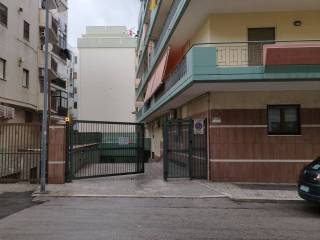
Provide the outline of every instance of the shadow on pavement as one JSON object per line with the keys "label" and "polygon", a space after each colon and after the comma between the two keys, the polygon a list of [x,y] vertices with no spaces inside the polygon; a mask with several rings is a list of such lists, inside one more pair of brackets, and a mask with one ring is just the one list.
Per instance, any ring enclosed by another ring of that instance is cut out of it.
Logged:
{"label": "shadow on pavement", "polygon": [[41,204],[40,202],[38,203],[32,202],[32,192],[22,192],[18,193],[14,192],[16,193],[4,193],[0,194],[0,219],[4,218],[11,215],[15,213],[31,207],[35,205]]}

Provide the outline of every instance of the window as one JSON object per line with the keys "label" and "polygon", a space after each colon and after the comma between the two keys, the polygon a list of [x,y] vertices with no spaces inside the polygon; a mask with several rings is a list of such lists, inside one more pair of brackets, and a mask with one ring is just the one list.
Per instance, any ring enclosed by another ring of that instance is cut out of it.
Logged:
{"label": "window", "polygon": [[77,109],[78,105],[77,102],[74,102],[74,109]]}
{"label": "window", "polygon": [[30,24],[28,22],[24,21],[24,36],[23,34],[24,39],[29,41],[30,37]]}
{"label": "window", "polygon": [[26,111],[25,114],[25,123],[32,123],[33,119],[33,115],[32,112]]}
{"label": "window", "polygon": [[297,135],[301,134],[300,117],[300,106],[298,105],[269,105],[268,108],[268,133],[271,135]]}
{"label": "window", "polygon": [[1,3],[0,4],[0,24],[6,27],[7,27],[8,21],[8,8],[4,5]]}
{"label": "window", "polygon": [[5,60],[1,58],[0,59],[0,80],[5,80],[6,78],[6,60]]}
{"label": "window", "polygon": [[22,86],[25,88],[29,88],[29,71],[25,69],[23,69],[23,77]]}
{"label": "window", "polygon": [[79,63],[78,62],[78,57],[76,55],[74,59],[75,64]]}

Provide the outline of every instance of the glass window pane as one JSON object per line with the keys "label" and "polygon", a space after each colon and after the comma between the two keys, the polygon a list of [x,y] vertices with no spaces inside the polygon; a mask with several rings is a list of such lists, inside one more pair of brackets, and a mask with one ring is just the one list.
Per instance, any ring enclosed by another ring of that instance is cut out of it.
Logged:
{"label": "glass window pane", "polygon": [[269,121],[268,125],[269,129],[269,132],[277,132],[281,131],[281,113],[280,109],[271,108],[268,112],[269,116],[268,117]]}
{"label": "glass window pane", "polygon": [[295,108],[287,108],[285,109],[284,110],[284,130],[288,132],[297,132],[298,130],[298,116],[297,109]]}

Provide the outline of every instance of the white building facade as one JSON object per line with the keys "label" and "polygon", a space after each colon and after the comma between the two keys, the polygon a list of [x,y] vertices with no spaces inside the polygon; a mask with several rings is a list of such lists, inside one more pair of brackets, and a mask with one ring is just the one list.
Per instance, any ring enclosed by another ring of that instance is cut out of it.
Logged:
{"label": "white building facade", "polygon": [[134,113],[135,109],[135,83],[133,79],[135,79],[135,55],[136,39],[130,36],[126,27],[87,27],[86,32],[82,37],[78,39],[79,62],[78,78],[79,83],[78,90],[78,119],[83,120],[110,121],[135,122],[135,117]]}
{"label": "white building facade", "polygon": [[[42,0],[0,0],[0,122],[9,123],[21,123],[40,122],[43,109],[43,91],[44,69],[44,43],[45,11],[42,7]],[[67,9],[68,2],[65,0],[61,0],[59,10],[54,5],[50,5],[49,24],[49,52],[50,110],[50,116],[53,122],[63,119],[68,113],[68,100],[67,89],[70,76],[68,72],[68,61],[70,61],[70,53],[67,49],[67,29],[68,13]]]}

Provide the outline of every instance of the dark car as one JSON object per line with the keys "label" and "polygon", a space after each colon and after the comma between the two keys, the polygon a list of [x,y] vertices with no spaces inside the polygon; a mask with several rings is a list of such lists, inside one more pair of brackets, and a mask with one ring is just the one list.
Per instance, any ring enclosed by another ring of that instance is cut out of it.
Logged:
{"label": "dark car", "polygon": [[298,186],[298,192],[301,198],[302,198],[308,201],[320,203],[320,157],[308,165],[301,171],[300,178]]}

